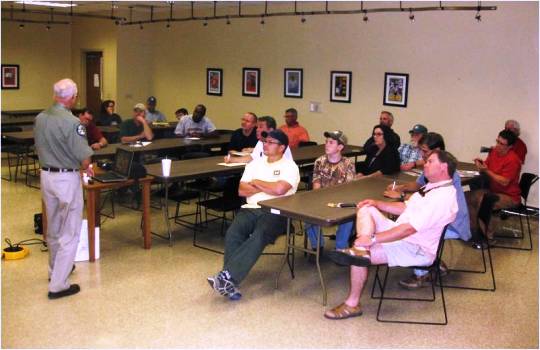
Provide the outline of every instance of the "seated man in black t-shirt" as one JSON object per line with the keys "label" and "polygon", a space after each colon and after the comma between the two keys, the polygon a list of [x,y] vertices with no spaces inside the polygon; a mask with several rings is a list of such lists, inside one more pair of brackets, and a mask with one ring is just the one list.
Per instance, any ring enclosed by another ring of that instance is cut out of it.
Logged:
{"label": "seated man in black t-shirt", "polygon": [[241,128],[235,130],[231,136],[229,146],[229,150],[241,151],[246,148],[254,148],[258,141],[256,133],[257,120],[257,116],[253,112],[248,112],[243,115],[241,122]]}

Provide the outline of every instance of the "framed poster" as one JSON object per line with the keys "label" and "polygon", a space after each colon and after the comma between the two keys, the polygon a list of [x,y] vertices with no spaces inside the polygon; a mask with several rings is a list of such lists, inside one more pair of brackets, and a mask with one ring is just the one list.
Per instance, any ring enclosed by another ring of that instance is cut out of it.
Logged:
{"label": "framed poster", "polygon": [[385,73],[384,88],[383,104],[391,106],[406,107],[407,105],[408,89],[408,85],[409,75],[400,73]]}
{"label": "framed poster", "polygon": [[284,97],[302,98],[303,90],[303,69],[295,68],[284,68]]}
{"label": "framed poster", "polygon": [[351,90],[352,72],[348,71],[331,71],[331,84],[330,101],[335,102],[351,103]]}
{"label": "framed poster", "polygon": [[207,68],[207,95],[213,95],[220,96],[222,95],[223,73],[223,69],[213,68]]}
{"label": "framed poster", "polygon": [[1,64],[1,89],[19,89],[19,65],[9,64]]}
{"label": "framed poster", "polygon": [[243,77],[242,96],[260,97],[260,68],[243,68]]}

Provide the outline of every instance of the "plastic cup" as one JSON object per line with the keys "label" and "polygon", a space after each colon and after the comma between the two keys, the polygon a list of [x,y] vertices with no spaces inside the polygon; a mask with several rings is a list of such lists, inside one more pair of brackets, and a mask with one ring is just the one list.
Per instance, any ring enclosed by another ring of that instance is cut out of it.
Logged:
{"label": "plastic cup", "polygon": [[167,176],[166,177],[170,176],[171,162],[172,162],[171,159],[162,159],[162,172],[163,176]]}

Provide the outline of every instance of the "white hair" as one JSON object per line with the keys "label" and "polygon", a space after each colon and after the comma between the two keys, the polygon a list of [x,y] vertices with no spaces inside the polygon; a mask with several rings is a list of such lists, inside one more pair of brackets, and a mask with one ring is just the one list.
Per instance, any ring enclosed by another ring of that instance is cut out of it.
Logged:
{"label": "white hair", "polygon": [[69,79],[62,79],[54,84],[54,95],[59,98],[61,99],[65,99],[70,98],[76,95],[78,91],[76,83],[73,80]]}
{"label": "white hair", "polygon": [[511,119],[507,120],[505,123],[505,125],[508,124],[510,124],[515,128],[519,130],[520,129],[520,125],[518,121]]}

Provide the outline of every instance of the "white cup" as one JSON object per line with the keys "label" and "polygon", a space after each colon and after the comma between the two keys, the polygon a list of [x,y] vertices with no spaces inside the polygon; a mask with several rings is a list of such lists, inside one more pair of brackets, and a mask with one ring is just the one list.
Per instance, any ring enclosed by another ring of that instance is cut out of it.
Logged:
{"label": "white cup", "polygon": [[162,159],[162,172],[163,176],[167,177],[170,176],[171,163],[171,159]]}

